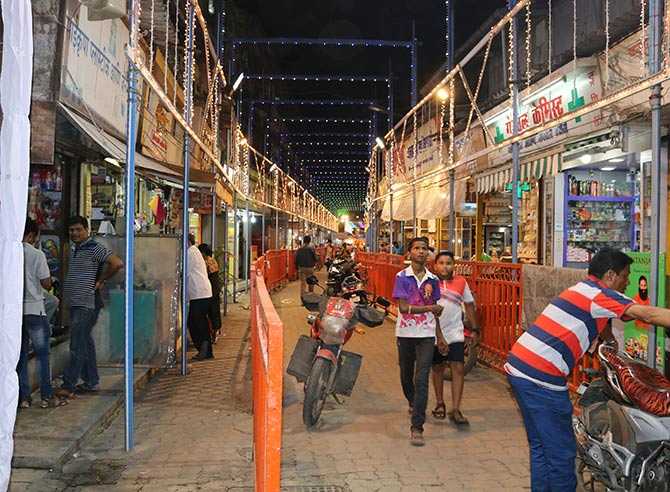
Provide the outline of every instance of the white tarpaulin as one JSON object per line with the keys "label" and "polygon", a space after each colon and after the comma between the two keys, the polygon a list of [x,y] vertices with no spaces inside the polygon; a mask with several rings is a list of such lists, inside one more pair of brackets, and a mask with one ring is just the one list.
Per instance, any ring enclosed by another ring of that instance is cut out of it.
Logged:
{"label": "white tarpaulin", "polygon": [[23,286],[23,256],[22,239],[26,215],[29,168],[30,133],[29,115],[31,100],[33,40],[31,1],[27,0],[2,0],[3,36],[2,71],[0,77],[0,104],[4,113],[0,133],[0,275],[2,279],[0,283],[0,491],[8,488],[13,450],[13,431],[16,415],[18,392],[16,367],[20,353]]}
{"label": "white tarpaulin", "polygon": [[[422,219],[431,220],[448,216],[450,200],[449,195],[449,181],[441,180],[427,186],[417,185],[416,194],[416,219]],[[393,219],[401,221],[413,221],[413,201],[412,190],[409,186],[393,194]],[[455,203],[457,209],[465,200],[465,180],[456,180],[455,187]],[[389,221],[391,216],[391,204],[388,196],[384,202],[381,218],[385,221]]]}

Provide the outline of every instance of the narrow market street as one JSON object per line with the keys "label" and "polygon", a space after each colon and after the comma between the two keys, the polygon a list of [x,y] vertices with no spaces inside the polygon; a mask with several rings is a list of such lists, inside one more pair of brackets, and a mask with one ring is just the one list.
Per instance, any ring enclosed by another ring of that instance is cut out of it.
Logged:
{"label": "narrow market street", "polygon": [[[372,0],[268,1],[254,0],[0,0],[0,492],[130,491],[331,492],[455,491],[670,492],[670,181],[670,0]],[[450,380],[444,380],[444,399],[432,386],[449,364],[455,375],[453,410]],[[308,299],[315,274],[327,294]]]}
{"label": "narrow market street", "polygon": [[[302,422],[302,386],[285,374],[282,458],[282,487],[324,487],[299,490],[360,491],[408,491],[438,490],[455,491],[528,490],[527,444],[520,416],[503,378],[489,369],[478,367],[466,378],[464,412],[471,421],[470,429],[462,430],[447,422],[428,417],[425,448],[412,448],[407,440],[409,423],[399,381],[392,321],[388,321],[382,326],[354,336],[346,348],[364,356],[363,366],[353,394],[340,406],[330,399],[317,430],[307,431]],[[252,490],[253,464],[251,460],[252,435],[248,338],[248,300],[243,296],[225,320],[225,334],[215,346],[216,360],[191,364],[191,373],[183,378],[173,369],[155,378],[138,398],[136,409],[136,448],[127,455],[123,449],[123,415],[118,415],[108,428],[96,434],[59,472],[14,470],[11,491],[193,491],[200,490],[237,491]],[[286,366],[298,335],[307,333],[306,310],[299,304],[299,284],[295,281],[273,295],[273,301],[284,324],[284,360]]]}

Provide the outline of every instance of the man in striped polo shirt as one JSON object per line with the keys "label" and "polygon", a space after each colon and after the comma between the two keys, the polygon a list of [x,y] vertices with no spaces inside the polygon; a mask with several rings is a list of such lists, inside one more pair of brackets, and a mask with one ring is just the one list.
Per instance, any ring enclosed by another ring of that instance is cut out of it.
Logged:
{"label": "man in striped polo shirt", "polygon": [[[70,238],[73,244],[64,285],[64,294],[65,304],[69,306],[70,334],[70,361],[64,372],[62,386],[57,392],[58,396],[70,398],[77,392],[93,392],[98,389],[99,377],[97,372],[95,347],[92,333],[101,305],[99,293],[105,282],[120,270],[123,266],[121,259],[90,237],[87,218],[79,216],[73,216],[68,223]],[[83,384],[76,385],[81,377]]]}
{"label": "man in striped polo shirt", "polygon": [[590,261],[587,279],[565,290],[549,304],[525,333],[521,335],[509,352],[505,369],[522,414],[529,442],[531,471],[531,487],[533,491],[574,491],[576,487],[575,465],[576,445],[571,423],[573,409],[567,390],[567,377],[580,359],[601,340],[616,344],[612,331],[611,320],[617,318],[624,320],[638,319],[657,326],[670,326],[670,310],[637,304],[622,294],[627,287],[632,259],[622,252],[611,248],[602,248]]}

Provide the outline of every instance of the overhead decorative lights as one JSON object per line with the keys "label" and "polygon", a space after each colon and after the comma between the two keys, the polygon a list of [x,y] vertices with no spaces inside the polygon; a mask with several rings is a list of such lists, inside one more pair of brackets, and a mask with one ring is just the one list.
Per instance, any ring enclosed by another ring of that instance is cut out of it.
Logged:
{"label": "overhead decorative lights", "polygon": [[441,87],[437,90],[436,95],[436,97],[441,101],[446,101],[449,97],[449,92],[445,87]]}

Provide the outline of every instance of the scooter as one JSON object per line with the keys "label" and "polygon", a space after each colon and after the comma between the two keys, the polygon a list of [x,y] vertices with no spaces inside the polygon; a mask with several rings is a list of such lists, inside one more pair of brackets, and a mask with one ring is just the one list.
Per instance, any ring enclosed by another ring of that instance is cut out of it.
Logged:
{"label": "scooter", "polygon": [[[362,355],[344,351],[343,347],[351,337],[358,322],[368,327],[380,326],[388,313],[389,301],[381,297],[377,297],[374,302],[370,302],[361,282],[356,276],[351,275],[342,281],[342,293],[338,296],[321,295],[308,293],[301,296],[304,305],[309,311],[317,313],[308,315],[307,320],[310,327],[310,336],[301,336],[296,345],[287,369],[288,374],[293,375],[300,382],[304,382],[303,422],[309,428],[315,426],[319,420],[326,400],[331,395],[339,402],[337,395],[350,396],[358,376],[362,362]],[[321,288],[316,277],[308,277],[307,283]],[[375,306],[381,306],[385,312],[380,312]]]}
{"label": "scooter", "polygon": [[586,371],[592,382],[580,385],[573,421],[573,427],[577,442],[577,479],[584,490],[594,491],[597,483],[603,484],[608,491],[645,492],[670,492],[670,382],[659,373],[624,353],[618,352],[611,346],[602,344],[598,349],[598,359],[601,366],[600,370],[591,369]]}

